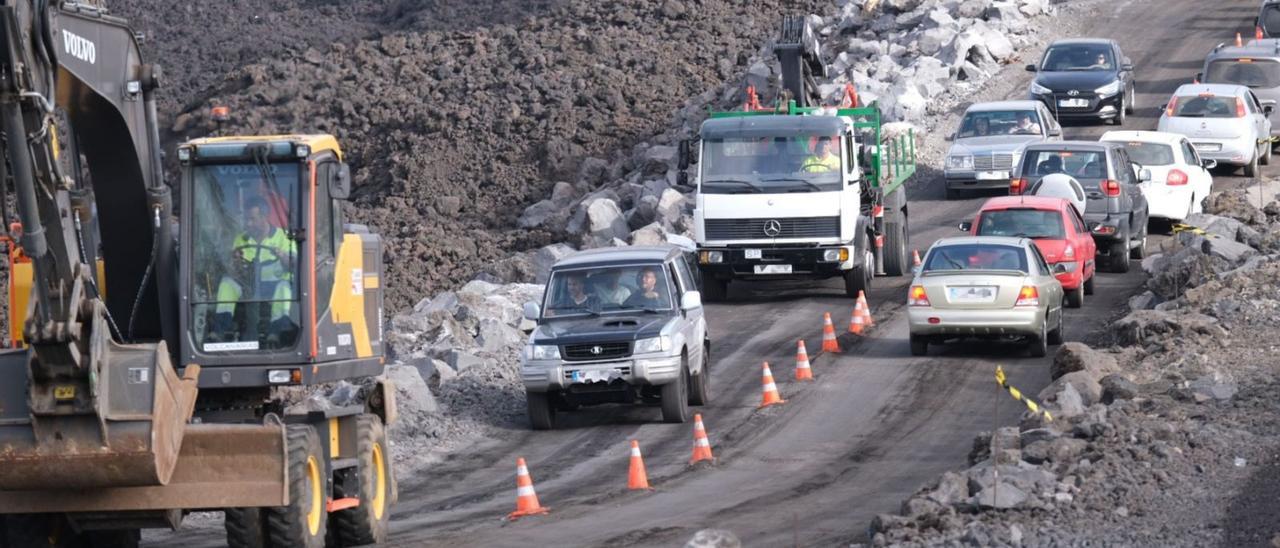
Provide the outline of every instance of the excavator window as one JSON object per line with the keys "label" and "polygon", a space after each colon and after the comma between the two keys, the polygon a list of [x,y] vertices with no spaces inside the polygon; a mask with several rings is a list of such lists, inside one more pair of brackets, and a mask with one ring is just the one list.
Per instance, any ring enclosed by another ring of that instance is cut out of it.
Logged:
{"label": "excavator window", "polygon": [[289,229],[298,201],[300,167],[298,163],[211,164],[192,166],[193,199],[192,280],[192,301],[196,343],[204,352],[270,350],[288,349],[296,345],[299,333],[299,247]]}

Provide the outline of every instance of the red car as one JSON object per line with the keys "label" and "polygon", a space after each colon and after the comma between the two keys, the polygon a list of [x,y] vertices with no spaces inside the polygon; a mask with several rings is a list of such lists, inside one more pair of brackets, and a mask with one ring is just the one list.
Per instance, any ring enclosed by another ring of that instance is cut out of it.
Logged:
{"label": "red car", "polygon": [[1010,196],[993,198],[985,202],[973,222],[962,224],[960,228],[976,236],[1012,236],[1033,238],[1037,248],[1051,268],[1061,263],[1067,271],[1056,276],[1065,291],[1067,307],[1078,308],[1082,306],[1085,294],[1093,294],[1096,269],[1096,245],[1082,218],[1072,204],[1064,198],[1029,196]]}

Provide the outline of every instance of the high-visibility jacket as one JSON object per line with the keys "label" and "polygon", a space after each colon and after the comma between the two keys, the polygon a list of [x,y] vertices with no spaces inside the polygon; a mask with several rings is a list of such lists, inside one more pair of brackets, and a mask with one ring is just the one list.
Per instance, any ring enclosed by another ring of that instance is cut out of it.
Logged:
{"label": "high-visibility jacket", "polygon": [[807,157],[801,167],[801,171],[808,172],[838,172],[840,169],[840,157],[834,154],[830,154],[825,157],[821,157],[814,155]]}
{"label": "high-visibility jacket", "polygon": [[291,279],[292,275],[281,259],[296,256],[296,244],[279,228],[272,228],[268,236],[259,241],[245,233],[236,237],[233,243],[232,250],[238,250],[245,260],[256,264],[259,269],[259,276],[262,281],[274,281]]}

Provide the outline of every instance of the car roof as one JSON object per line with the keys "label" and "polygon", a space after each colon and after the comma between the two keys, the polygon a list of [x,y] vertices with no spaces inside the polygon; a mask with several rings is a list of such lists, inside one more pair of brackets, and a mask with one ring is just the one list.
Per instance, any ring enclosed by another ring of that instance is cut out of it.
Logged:
{"label": "car roof", "polygon": [[1069,203],[1065,198],[1042,196],[1003,196],[989,199],[981,206],[980,211],[997,210],[1016,208],[1027,208],[1031,209],[1059,211]]}
{"label": "car roof", "polygon": [[1086,38],[1073,38],[1057,40],[1051,43],[1049,47],[1064,45],[1095,45],[1114,44],[1113,40],[1105,38]]}
{"label": "car roof", "polygon": [[981,112],[1011,110],[1035,110],[1039,102],[1031,100],[1011,100],[1007,101],[998,101],[977,103],[973,104],[966,109],[966,113],[973,112]]}
{"label": "car roof", "polygon": [[1202,93],[1207,93],[1215,95],[1232,96],[1244,96],[1249,91],[1247,86],[1232,84],[1215,84],[1196,83],[1192,84],[1184,84],[1178,87],[1174,94],[1176,96],[1181,96],[1198,95]]}
{"label": "car roof", "polygon": [[1120,130],[1116,131],[1108,131],[1101,136],[1100,140],[1105,141],[1124,142],[1133,141],[1158,143],[1175,145],[1180,143],[1186,136],[1177,133],[1150,131],[1139,131]]}
{"label": "car roof", "polygon": [[1028,144],[1025,148],[1041,150],[1043,149],[1056,150],[1077,150],[1100,151],[1119,145],[1112,142],[1070,140],[1068,141],[1053,141]]}
{"label": "car roof", "polygon": [[1208,59],[1213,60],[1224,58],[1246,57],[1263,58],[1275,58],[1280,57],[1280,40],[1273,39],[1251,40],[1242,46],[1228,45],[1221,45],[1209,54]]}
{"label": "car roof", "polygon": [[616,263],[631,263],[642,262],[659,263],[682,253],[682,249],[672,245],[659,245],[655,246],[632,246],[591,249],[577,252],[560,259],[551,268],[556,269],[587,266]]}
{"label": "car roof", "polygon": [[932,247],[959,245],[985,244],[998,245],[1025,246],[1030,241],[1026,238],[998,236],[958,236],[939,239],[934,243]]}

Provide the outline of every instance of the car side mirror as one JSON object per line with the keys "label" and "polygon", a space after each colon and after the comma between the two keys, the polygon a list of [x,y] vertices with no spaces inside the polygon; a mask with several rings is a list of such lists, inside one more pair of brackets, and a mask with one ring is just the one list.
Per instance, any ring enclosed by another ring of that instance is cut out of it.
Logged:
{"label": "car side mirror", "polygon": [[700,293],[699,291],[688,291],[681,296],[681,310],[686,311],[690,311],[701,307],[702,303]]}
{"label": "car side mirror", "polygon": [[1066,274],[1069,272],[1067,265],[1064,263],[1055,263],[1052,268],[1053,274],[1057,275]]}
{"label": "car side mirror", "polygon": [[1121,67],[1122,71],[1133,71],[1134,67],[1135,66],[1131,63],[1125,62]]}
{"label": "car side mirror", "polygon": [[1149,182],[1152,178],[1152,174],[1150,170],[1146,168],[1141,168],[1138,173],[1138,178],[1140,182]]}
{"label": "car side mirror", "polygon": [[1049,129],[1049,137],[1061,137],[1063,132],[1060,127],[1054,127]]}
{"label": "car side mirror", "polygon": [[350,198],[351,186],[351,173],[349,165],[344,162],[338,164],[337,171],[330,181],[329,193],[332,199],[347,200]]}
{"label": "car side mirror", "polygon": [[972,221],[965,221],[958,224],[958,229],[963,232],[970,232],[972,229]]}
{"label": "car side mirror", "polygon": [[1273,113],[1275,109],[1275,105],[1273,104],[1271,105],[1263,105],[1262,108],[1263,109],[1263,113],[1269,115]]}
{"label": "car side mirror", "polygon": [[954,141],[956,137],[956,133],[952,131],[952,133],[947,134],[944,139],[948,142]]}
{"label": "car side mirror", "polygon": [[1201,163],[1202,167],[1206,170],[1212,170],[1218,166],[1217,160],[1213,159],[1201,159]]}
{"label": "car side mirror", "polygon": [[526,302],[523,306],[523,313],[524,319],[537,322],[540,318],[541,314],[540,306],[536,303],[531,301],[532,302]]}
{"label": "car side mirror", "polygon": [[690,158],[691,144],[689,140],[681,140],[678,144],[678,168],[681,170],[686,170],[690,164]]}
{"label": "car side mirror", "polygon": [[1028,72],[1037,72],[1037,66],[1034,64],[1028,64],[1024,69]]}

